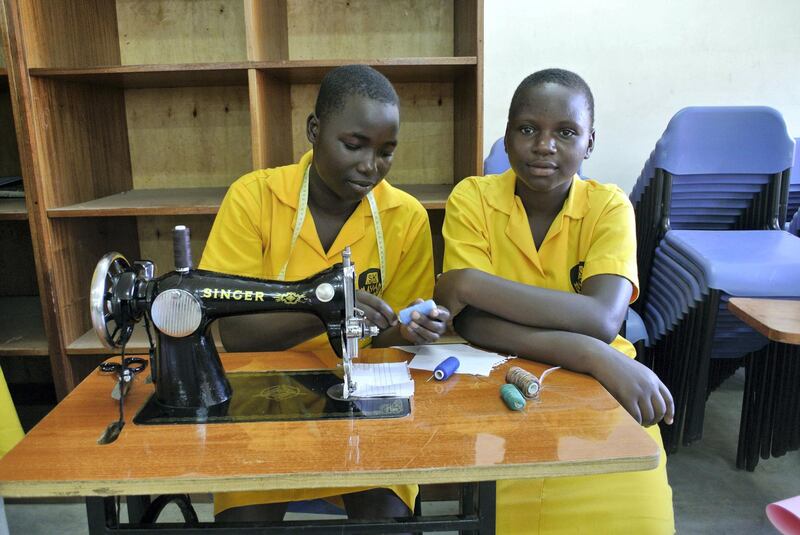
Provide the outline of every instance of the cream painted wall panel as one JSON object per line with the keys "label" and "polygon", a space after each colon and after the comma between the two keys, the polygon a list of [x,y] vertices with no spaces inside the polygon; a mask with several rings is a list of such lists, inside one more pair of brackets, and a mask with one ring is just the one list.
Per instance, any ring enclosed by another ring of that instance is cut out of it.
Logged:
{"label": "cream painted wall panel", "polygon": [[591,86],[596,98],[597,149],[584,167],[586,175],[618,184],[627,191],[631,189],[645,161],[673,114],[688,105],[769,105],[782,112],[792,136],[800,137],[800,4],[795,0],[671,0],[667,2],[624,0],[578,0],[568,3],[547,3],[528,0],[487,1],[485,10],[484,147],[486,155],[493,142],[503,135],[508,106],[515,87],[527,74],[546,67],[562,67],[578,72]]}

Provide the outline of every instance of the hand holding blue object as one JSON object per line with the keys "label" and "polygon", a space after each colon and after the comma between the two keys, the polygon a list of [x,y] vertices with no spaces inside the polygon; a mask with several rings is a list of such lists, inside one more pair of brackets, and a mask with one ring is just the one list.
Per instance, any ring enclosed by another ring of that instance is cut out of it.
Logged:
{"label": "hand holding blue object", "polygon": [[423,315],[428,315],[438,307],[432,299],[430,299],[423,302],[406,308],[399,311],[398,316],[399,320],[402,324],[407,325],[412,321],[412,315],[414,312],[418,312]]}

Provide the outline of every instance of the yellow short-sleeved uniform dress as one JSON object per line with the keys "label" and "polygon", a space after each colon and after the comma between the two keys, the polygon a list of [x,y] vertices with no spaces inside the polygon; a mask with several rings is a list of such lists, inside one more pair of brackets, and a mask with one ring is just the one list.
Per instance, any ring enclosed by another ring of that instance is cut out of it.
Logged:
{"label": "yellow short-sleeved uniform dress", "polygon": [[11,397],[3,374],[0,368],[0,459],[18,443],[24,435]]}
{"label": "yellow short-sleeved uniform dress", "polygon": [[[552,224],[539,248],[535,247],[526,211],[520,198],[515,195],[515,174],[511,169],[502,174],[467,178],[457,185],[448,199],[443,230],[445,241],[444,269],[475,268],[517,282],[565,292],[580,292],[582,281],[599,274],[617,274],[630,280],[634,288],[631,302],[638,296],[634,215],[629,201],[618,187],[575,177],[564,205]],[[672,496],[666,473],[666,456],[662,445],[660,465],[654,470],[594,476],[502,481],[497,482],[497,531],[504,534],[611,533],[661,534],[674,532]],[[618,335],[611,345],[634,359],[636,349],[626,340]],[[661,439],[658,425],[645,430],[661,446]]]}
{"label": "yellow short-sleeved uniform dress", "polygon": [[[277,280],[285,264],[285,281],[300,280],[341,262],[341,253],[349,245],[357,273],[359,288],[379,296],[395,310],[401,309],[418,297],[426,299],[432,297],[434,281],[431,234],[426,211],[415,198],[382,180],[372,191],[377,207],[385,244],[385,273],[381,274],[378,244],[371,210],[368,199],[364,198],[346,222],[328,251],[323,250],[311,212],[307,212],[293,250],[291,246],[303,177],[312,160],[312,153],[308,151],[297,164],[252,172],[238,179],[229,189],[216,218],[202,257],[200,268],[225,273]],[[330,497],[368,489],[364,488],[327,488],[217,494],[215,498],[215,514],[232,507]],[[412,511],[418,489],[415,485],[390,487]],[[324,333],[293,348],[299,350],[329,348],[328,336]]]}

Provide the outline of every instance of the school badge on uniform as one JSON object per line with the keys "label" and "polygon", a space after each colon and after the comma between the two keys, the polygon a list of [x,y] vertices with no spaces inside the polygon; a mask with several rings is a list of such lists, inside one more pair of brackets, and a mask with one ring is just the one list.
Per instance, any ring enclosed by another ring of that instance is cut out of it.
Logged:
{"label": "school badge on uniform", "polygon": [[583,272],[584,262],[580,262],[572,267],[570,271],[570,279],[572,286],[577,293],[581,293],[582,289],[582,276]]}
{"label": "school badge on uniform", "polygon": [[359,274],[359,288],[366,291],[371,294],[378,296],[381,294],[382,288],[381,271],[376,268],[370,268]]}

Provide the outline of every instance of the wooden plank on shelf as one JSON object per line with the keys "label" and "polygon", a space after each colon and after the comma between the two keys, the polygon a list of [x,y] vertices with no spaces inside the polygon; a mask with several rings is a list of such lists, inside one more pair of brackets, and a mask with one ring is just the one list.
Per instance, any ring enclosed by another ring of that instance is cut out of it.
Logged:
{"label": "wooden plank on shelf", "polygon": [[331,69],[341,65],[358,63],[371,65],[395,82],[432,82],[451,81],[469,72],[477,63],[476,56],[420,57],[381,59],[366,59],[348,58],[324,60],[287,60],[220,63],[164,64],[151,64],[81,68],[33,68],[29,70],[31,76],[57,80],[123,88],[156,88],[208,86],[247,85],[247,69],[257,69],[265,71],[272,78],[293,83],[319,83],[324,75]]}
{"label": "wooden plank on shelf", "polygon": [[[216,215],[227,190],[226,186],[205,188],[143,189],[129,191],[74,205],[48,209],[47,213],[50,218],[115,217],[130,216],[171,216],[194,215]],[[400,184],[394,185],[413,195],[428,209],[442,209],[452,188],[451,184]],[[4,213],[0,210],[0,220]]]}
{"label": "wooden plank on shelf", "polygon": [[165,216],[199,214],[216,214],[228,187],[209,187],[204,188],[142,189],[136,189],[86,202],[63,207],[47,209],[48,216],[52,218],[67,217],[143,216]]}
{"label": "wooden plank on shelf", "polygon": [[427,0],[406,0],[398,2],[376,2],[372,0],[292,0],[287,5],[289,59],[315,59],[434,56],[452,56],[454,49],[454,2],[431,2]]}
{"label": "wooden plank on shelf", "polygon": [[125,91],[125,104],[133,185],[133,189],[199,187],[228,187],[235,179],[252,170],[251,132],[248,87],[244,86],[193,87],[162,89],[131,89]]}
{"label": "wooden plank on shelf", "polygon": [[116,12],[119,34],[120,64],[175,63],[187,63],[217,61],[240,61],[246,59],[246,48],[244,6],[242,0],[196,0],[188,2],[183,0],[116,0]]}
{"label": "wooden plank on shelf", "polygon": [[246,85],[248,62],[232,63],[160,64],[61,69],[55,68],[37,68],[28,70],[32,76],[48,78],[57,80],[123,88],[153,88]]}
{"label": "wooden plank on shelf", "polygon": [[[110,355],[119,354],[119,351],[110,350],[103,346],[94,330],[92,329],[85,333],[76,340],[67,346],[67,354],[72,355]],[[143,354],[147,354],[149,349],[149,345],[143,322],[136,325],[132,336],[126,347],[126,355]],[[219,340],[218,329],[212,324],[212,331],[218,351],[224,350]]]}
{"label": "wooden plank on shelf", "polygon": [[0,220],[27,220],[28,217],[27,210],[24,198],[0,198]]}
{"label": "wooden plank on shelf", "polygon": [[326,60],[304,60],[255,62],[252,66],[263,71],[271,77],[293,83],[319,83],[327,72],[336,67],[349,64],[368,64],[383,74],[394,83],[415,82],[450,82],[473,71],[478,60],[475,56],[451,57],[418,57],[383,59],[362,59],[350,58]]}
{"label": "wooden plank on shelf", "polygon": [[21,296],[17,297],[0,297],[0,315],[3,319],[0,323],[0,356],[45,356],[49,354],[48,343],[43,324],[40,300],[39,296]]}

